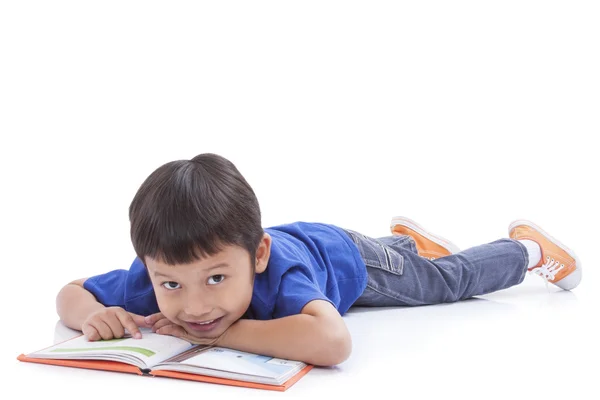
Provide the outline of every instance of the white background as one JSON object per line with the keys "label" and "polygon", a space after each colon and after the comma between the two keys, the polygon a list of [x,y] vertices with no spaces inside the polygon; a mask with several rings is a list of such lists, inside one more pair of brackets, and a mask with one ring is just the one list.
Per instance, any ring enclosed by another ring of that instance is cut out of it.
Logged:
{"label": "white background", "polygon": [[[600,99],[600,14],[596,1],[423,1],[419,2],[347,1],[158,2],[6,1],[0,4],[0,134],[1,190],[2,317],[0,356],[3,384],[38,396],[61,392],[62,398],[87,398],[208,395],[314,397],[381,396],[384,390],[400,397],[500,398],[524,393],[531,396],[582,398],[599,390],[591,380],[598,361],[597,321],[598,289],[598,146]],[[202,152],[216,152],[232,160],[253,187],[261,203],[264,227],[299,220],[334,223],[373,236],[388,235],[391,216],[406,215],[464,248],[506,237],[508,224],[516,218],[530,218],[577,252],[584,265],[583,283],[569,295],[546,289],[541,281],[528,277],[524,286],[490,296],[506,307],[474,302],[403,310],[351,312],[346,318],[355,338],[352,358],[336,369],[314,371],[284,394],[18,363],[15,356],[50,345],[55,338],[55,295],[68,281],[131,265],[134,255],[129,239],[128,206],[140,183],[159,165],[177,159],[188,159]]]}

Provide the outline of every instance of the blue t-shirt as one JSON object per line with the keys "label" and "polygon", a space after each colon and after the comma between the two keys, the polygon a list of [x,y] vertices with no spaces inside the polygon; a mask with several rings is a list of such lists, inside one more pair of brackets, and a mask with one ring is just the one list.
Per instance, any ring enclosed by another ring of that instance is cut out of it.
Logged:
{"label": "blue t-shirt", "polygon": [[[264,272],[255,276],[254,288],[250,306],[246,314],[247,318],[264,320],[299,314],[304,306],[312,300],[323,300],[331,302],[343,316],[365,289],[367,281],[366,267],[356,246],[348,235],[340,228],[333,225],[318,223],[297,222],[264,229],[272,238],[270,255],[267,268]],[[98,301],[106,306],[119,306],[130,312],[142,315],[149,315],[159,311],[152,285],[146,269],[140,259],[136,257],[129,270],[117,270],[89,278],[84,282],[84,287],[94,295]]]}

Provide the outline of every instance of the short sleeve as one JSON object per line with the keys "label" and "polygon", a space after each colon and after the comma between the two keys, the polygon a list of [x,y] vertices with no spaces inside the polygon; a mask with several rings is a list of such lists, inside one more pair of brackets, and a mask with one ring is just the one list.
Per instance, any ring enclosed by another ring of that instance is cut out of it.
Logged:
{"label": "short sleeve", "polygon": [[273,318],[280,318],[292,315],[300,314],[305,305],[314,300],[324,300],[332,303],[321,291],[317,283],[310,279],[310,278],[301,268],[292,268],[285,273],[282,277],[273,313]]}
{"label": "short sleeve", "polygon": [[116,306],[121,307],[130,312],[141,315],[149,315],[159,311],[152,284],[148,275],[146,268],[139,258],[136,257],[129,270],[119,269],[103,274],[88,278],[84,283],[84,288],[94,295],[97,301],[107,307]]}

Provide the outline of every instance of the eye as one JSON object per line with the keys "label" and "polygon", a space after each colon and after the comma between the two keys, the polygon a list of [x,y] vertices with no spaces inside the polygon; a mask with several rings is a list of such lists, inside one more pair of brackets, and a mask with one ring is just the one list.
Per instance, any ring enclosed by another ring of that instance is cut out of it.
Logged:
{"label": "eye", "polygon": [[162,283],[162,285],[165,289],[172,290],[178,289],[181,287],[177,282],[170,281]]}
{"label": "eye", "polygon": [[214,275],[210,277],[209,276],[208,283],[210,285],[215,285],[221,283],[224,279],[225,278],[224,275],[218,274],[219,275]]}

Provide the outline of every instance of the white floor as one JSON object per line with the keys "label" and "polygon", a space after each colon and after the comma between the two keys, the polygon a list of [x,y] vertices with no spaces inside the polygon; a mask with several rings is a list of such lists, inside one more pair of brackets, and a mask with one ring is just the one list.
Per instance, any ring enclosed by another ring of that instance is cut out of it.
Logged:
{"label": "white floor", "polygon": [[[528,275],[522,285],[483,297],[452,304],[410,308],[371,309],[355,308],[344,317],[353,336],[353,352],[349,360],[335,368],[316,368],[286,392],[280,393],[161,378],[148,378],[123,374],[12,362],[8,384],[17,384],[18,388],[38,397],[61,390],[62,398],[108,398],[104,388],[114,388],[114,396],[126,399],[136,398],[201,395],[205,397],[215,395],[220,399],[244,397],[329,398],[343,398],[355,394],[364,397],[487,399],[532,396],[540,398],[598,399],[599,389],[593,383],[598,373],[599,348],[597,338],[597,312],[592,307],[597,296],[585,290],[584,284],[572,292],[561,291],[551,286],[547,289],[539,277]],[[57,322],[51,342],[59,342],[77,333]]]}
{"label": "white floor", "polygon": [[[463,0],[455,1],[308,1],[296,2],[0,1],[0,249],[3,281],[0,291],[0,386],[3,400],[15,397],[90,400],[277,398],[345,400],[356,394],[360,400],[600,399],[598,230],[600,226],[598,172],[600,168],[598,153],[600,72],[600,2],[552,2],[536,0],[497,2]],[[260,199],[264,227],[301,220],[331,223],[376,237],[388,234],[391,217],[404,214],[464,248],[506,237],[508,224],[516,218],[529,218],[576,251],[583,262],[583,283],[571,293],[545,287],[539,278],[528,275],[524,284],[482,298],[453,304],[404,309],[352,310],[345,317],[354,339],[352,358],[334,369],[314,369],[287,392],[278,393],[183,381],[20,363],[18,354],[38,350],[73,333],[56,325],[55,295],[70,281],[129,266],[133,258],[127,210],[138,186],[158,165],[212,151],[227,157],[240,169]]]}

